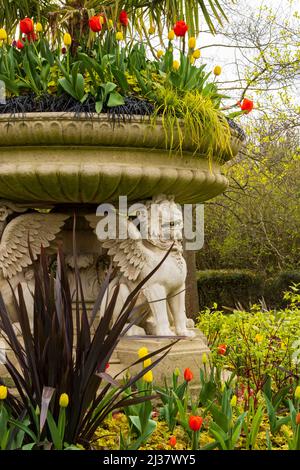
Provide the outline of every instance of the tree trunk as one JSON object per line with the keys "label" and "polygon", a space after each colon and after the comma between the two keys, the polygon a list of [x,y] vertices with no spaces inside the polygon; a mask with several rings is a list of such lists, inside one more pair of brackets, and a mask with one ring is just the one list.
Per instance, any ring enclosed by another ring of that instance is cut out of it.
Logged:
{"label": "tree trunk", "polygon": [[187,317],[195,319],[199,311],[199,301],[197,284],[196,275],[196,252],[192,251],[185,251],[184,254],[187,266],[186,289],[186,311]]}

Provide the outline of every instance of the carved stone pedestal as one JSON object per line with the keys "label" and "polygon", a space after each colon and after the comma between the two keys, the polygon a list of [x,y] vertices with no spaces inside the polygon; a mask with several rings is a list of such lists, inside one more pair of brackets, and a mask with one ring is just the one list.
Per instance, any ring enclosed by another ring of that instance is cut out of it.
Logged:
{"label": "carved stone pedestal", "polygon": [[[187,367],[191,369],[194,375],[193,383],[191,384],[192,388],[198,388],[199,384],[199,370],[202,366],[202,357],[203,353],[209,354],[210,352],[206,342],[206,338],[201,331],[194,329],[196,336],[192,339],[183,339],[174,345],[171,350],[167,355],[153,370],[154,382],[163,385],[165,377],[170,383],[173,372],[178,367],[182,375]],[[172,343],[172,339],[152,338],[146,335],[144,338],[124,337],[120,342],[110,364],[109,372],[113,375],[128,367],[138,360],[138,350],[142,347],[146,347],[150,353]],[[142,365],[140,364],[129,369],[133,372],[141,371]],[[155,356],[152,361],[159,357]]]}

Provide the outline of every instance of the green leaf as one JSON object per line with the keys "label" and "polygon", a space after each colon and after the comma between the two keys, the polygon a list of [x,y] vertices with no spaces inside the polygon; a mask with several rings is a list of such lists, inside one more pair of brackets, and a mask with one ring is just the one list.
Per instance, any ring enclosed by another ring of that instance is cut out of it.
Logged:
{"label": "green leaf", "polygon": [[51,413],[49,412],[48,411],[47,421],[51,435],[52,440],[55,448],[57,450],[62,450],[63,446],[63,442],[60,435],[58,428]]}
{"label": "green leaf", "polygon": [[100,114],[103,108],[103,102],[101,101],[97,101],[95,105],[95,107],[96,113]]}
{"label": "green leaf", "polygon": [[110,93],[109,98],[107,104],[108,107],[111,107],[123,105],[125,104],[124,98],[117,92],[113,91],[115,92]]}

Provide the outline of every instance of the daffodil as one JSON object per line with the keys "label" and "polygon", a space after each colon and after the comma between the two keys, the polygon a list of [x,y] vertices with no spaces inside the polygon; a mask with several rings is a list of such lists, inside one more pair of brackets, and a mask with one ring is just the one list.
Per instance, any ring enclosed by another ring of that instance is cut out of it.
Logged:
{"label": "daffodil", "polygon": [[61,408],[65,408],[68,407],[69,403],[69,398],[68,394],[64,393],[60,395],[59,404],[59,405]]}

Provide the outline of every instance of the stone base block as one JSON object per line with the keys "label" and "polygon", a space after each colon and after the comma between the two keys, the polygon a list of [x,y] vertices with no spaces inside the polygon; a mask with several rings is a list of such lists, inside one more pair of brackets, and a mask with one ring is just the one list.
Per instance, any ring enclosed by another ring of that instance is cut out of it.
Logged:
{"label": "stone base block", "polygon": [[[205,353],[208,355],[210,351],[207,345],[206,339],[202,332],[195,328],[196,337],[192,339],[183,339],[173,346],[171,350],[167,355],[153,370],[154,379],[157,384],[163,384],[166,377],[169,383],[175,368],[179,368],[182,374],[187,367],[191,369],[194,375],[193,386],[199,385],[199,370],[202,366],[202,354]],[[172,339],[156,338],[146,336],[142,338],[126,337],[120,341],[114,356],[116,360],[111,363],[111,368],[110,372],[113,376],[115,372],[128,367],[138,359],[138,350],[142,347],[147,347],[150,353],[172,343]],[[130,370],[136,372],[142,369],[140,364],[131,368]]]}

